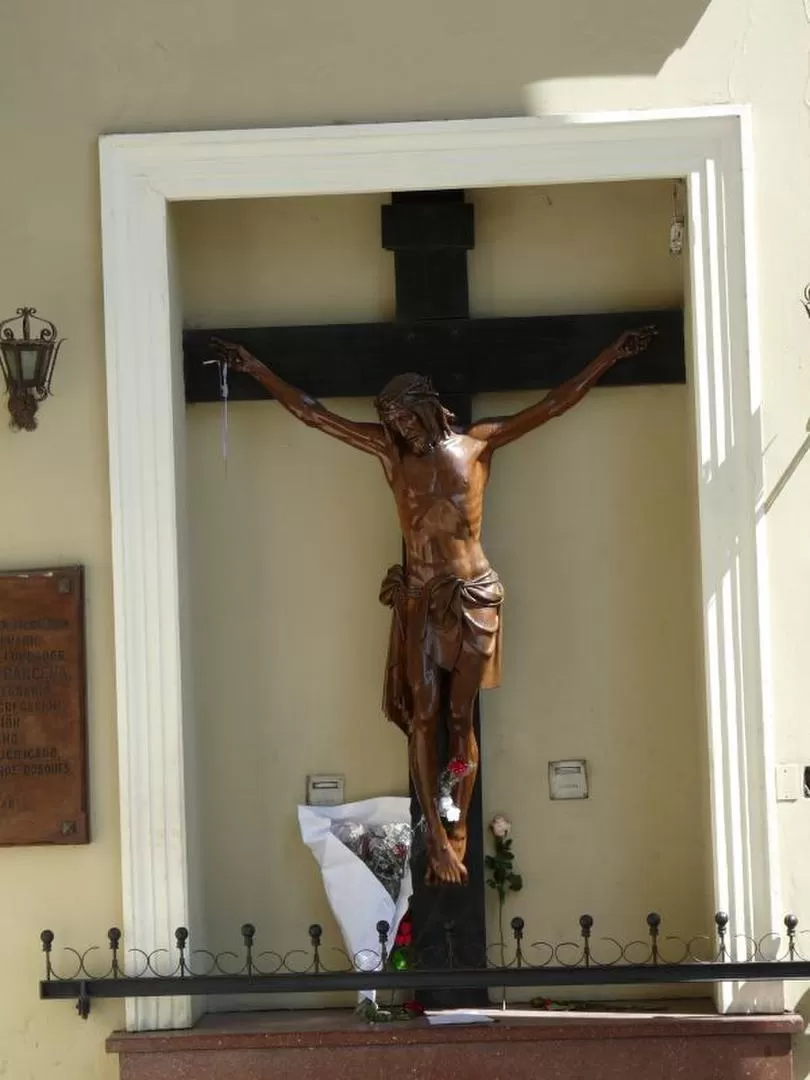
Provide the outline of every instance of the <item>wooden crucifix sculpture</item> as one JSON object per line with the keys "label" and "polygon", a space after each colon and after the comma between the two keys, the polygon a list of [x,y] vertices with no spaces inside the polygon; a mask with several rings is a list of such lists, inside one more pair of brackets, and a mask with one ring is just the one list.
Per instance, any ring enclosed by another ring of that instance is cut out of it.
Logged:
{"label": "wooden crucifix sculpture", "polygon": [[[645,351],[655,332],[652,326],[625,332],[576,375],[535,404],[511,416],[483,419],[462,427],[442,405],[428,378],[406,373],[393,378],[374,400],[381,423],[357,423],[331,412],[315,398],[291,386],[241,346],[213,338],[212,345],[222,362],[256,380],[300,421],[378,459],[395,499],[404,542],[404,563],[390,568],[382,584],[380,599],[394,610],[384,690],[384,711],[408,736],[410,772],[425,821],[428,852],[427,884],[466,884],[467,815],[478,765],[478,748],[472,723],[478,690],[499,685],[502,587],[481,546],[484,495],[494,452],[572,408],[614,363]],[[449,759],[467,766],[457,785],[458,821],[443,821],[438,807],[439,777],[446,764],[437,760],[437,728],[440,722],[441,679],[449,679],[447,728]]]}
{"label": "wooden crucifix sculpture", "polygon": [[[488,392],[533,391],[538,394],[576,379],[588,360],[628,327],[655,324],[659,332],[646,355],[605,367],[599,387],[684,385],[683,313],[678,309],[484,318],[470,318],[467,257],[475,245],[474,208],[462,191],[395,192],[381,208],[381,243],[394,256],[395,314],[394,321],[353,324],[186,329],[183,336],[186,401],[193,406],[220,400],[220,382],[215,366],[209,364],[212,335],[239,344],[272,367],[285,383],[304,387],[312,397],[371,397],[402,372],[416,369],[426,374],[456,418],[451,434],[470,433],[475,395]],[[466,810],[467,853],[464,862],[470,887],[435,887],[436,875],[419,843],[413,847],[414,892],[411,901],[415,947],[435,967],[451,965],[447,929],[452,926],[454,958],[474,967],[486,963],[484,833],[480,767],[459,793],[468,803]],[[470,1007],[487,1005],[486,990],[420,991],[420,1001],[430,1007]],[[451,725],[447,674],[439,671],[441,698],[435,754],[437,763],[450,760],[448,730]],[[231,401],[258,401],[274,395],[256,379],[236,372],[230,382]],[[412,820],[415,826],[423,818],[419,794],[412,782]],[[478,702],[474,706],[473,736],[480,730]],[[462,827],[452,828],[460,852]],[[481,477],[484,464],[471,463],[470,469]]]}

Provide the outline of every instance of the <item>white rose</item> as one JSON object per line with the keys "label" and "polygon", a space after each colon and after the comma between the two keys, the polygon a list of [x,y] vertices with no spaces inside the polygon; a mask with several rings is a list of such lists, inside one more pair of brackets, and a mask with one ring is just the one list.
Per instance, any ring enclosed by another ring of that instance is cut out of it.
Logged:
{"label": "white rose", "polygon": [[511,821],[501,813],[494,816],[489,825],[489,828],[495,838],[502,839],[507,837],[511,830]]}

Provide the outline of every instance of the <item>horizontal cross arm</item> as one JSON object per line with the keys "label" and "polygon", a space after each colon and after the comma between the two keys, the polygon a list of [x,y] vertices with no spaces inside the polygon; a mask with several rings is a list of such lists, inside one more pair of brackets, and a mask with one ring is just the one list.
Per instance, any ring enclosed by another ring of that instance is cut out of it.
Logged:
{"label": "horizontal cross arm", "polygon": [[[213,356],[208,345],[212,336],[242,344],[286,381],[318,398],[373,396],[396,374],[413,371],[430,376],[439,393],[472,395],[484,392],[551,389],[574,375],[625,330],[655,324],[659,333],[645,354],[612,367],[600,381],[600,386],[618,386],[685,383],[683,313],[679,310],[480,319],[446,319],[409,323],[383,323],[251,328],[188,329],[183,333],[186,398],[189,403],[219,401],[220,392],[216,366],[203,364]],[[256,400],[270,395],[250,377],[230,372],[231,400]]]}

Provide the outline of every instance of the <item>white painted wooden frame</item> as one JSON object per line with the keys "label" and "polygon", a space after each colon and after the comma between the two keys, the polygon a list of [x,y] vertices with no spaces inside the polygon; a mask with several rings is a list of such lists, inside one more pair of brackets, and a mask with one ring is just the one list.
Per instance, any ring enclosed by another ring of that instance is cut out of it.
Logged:
{"label": "white painted wooden frame", "polygon": [[[764,646],[767,641],[763,526],[758,526],[760,428],[753,317],[749,120],[744,108],[711,108],[686,111],[292,129],[112,136],[101,138],[101,173],[123,869],[124,930],[128,941],[146,950],[171,943],[176,925],[196,925],[196,845],[193,837],[194,731],[184,634],[184,410],[180,356],[180,314],[173,286],[169,203],[176,200],[276,197],[422,189],[487,187],[681,177],[687,178],[691,324],[686,330],[693,346],[702,586],[715,905],[728,911],[735,931],[756,937],[776,927],[779,915],[771,758],[771,717],[766,704]],[[186,1026],[193,1017],[189,998],[130,1002],[127,1022],[132,1029]],[[763,987],[723,986],[723,1007],[764,1012],[782,1009],[781,983]]]}

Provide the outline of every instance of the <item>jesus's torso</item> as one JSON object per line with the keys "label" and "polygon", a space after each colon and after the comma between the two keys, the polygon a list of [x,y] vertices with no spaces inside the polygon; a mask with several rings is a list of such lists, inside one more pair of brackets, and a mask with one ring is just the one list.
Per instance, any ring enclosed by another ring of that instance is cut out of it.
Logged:
{"label": "jesus's torso", "polygon": [[423,584],[442,574],[450,574],[463,580],[471,580],[487,572],[489,565],[480,542],[485,487],[489,478],[489,458],[486,442],[461,434],[452,434],[441,441],[431,451],[420,455],[399,451],[393,447],[383,463],[387,479],[395,498],[406,550],[406,570],[409,579]]}

